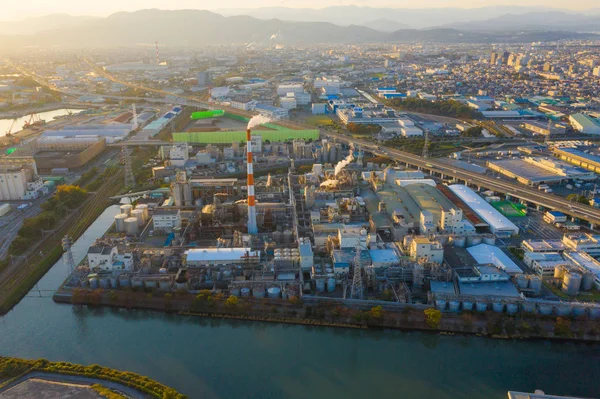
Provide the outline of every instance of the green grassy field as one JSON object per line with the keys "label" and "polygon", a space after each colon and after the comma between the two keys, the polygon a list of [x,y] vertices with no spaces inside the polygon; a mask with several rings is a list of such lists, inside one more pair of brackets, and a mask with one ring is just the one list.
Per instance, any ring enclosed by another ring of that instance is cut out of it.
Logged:
{"label": "green grassy field", "polygon": [[307,118],[306,117],[305,123],[312,126],[328,126],[333,125],[333,123],[330,117],[326,115],[315,115]]}
{"label": "green grassy field", "polygon": [[497,202],[494,202],[490,204],[505,216],[508,217],[522,217],[526,216],[525,206],[506,201],[501,201]]}

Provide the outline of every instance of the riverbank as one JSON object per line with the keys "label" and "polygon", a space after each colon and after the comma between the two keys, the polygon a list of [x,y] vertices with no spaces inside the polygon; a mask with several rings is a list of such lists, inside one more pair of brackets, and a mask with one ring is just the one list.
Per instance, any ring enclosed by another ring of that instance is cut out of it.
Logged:
{"label": "riverbank", "polygon": [[204,291],[199,294],[150,292],[127,290],[78,289],[70,290],[60,289],[53,297],[54,302],[95,307],[102,306],[126,309],[142,309],[190,316],[330,327],[360,329],[380,329],[413,330],[446,334],[467,334],[499,339],[543,339],[600,342],[600,321],[582,317],[565,318],[530,314],[507,315],[489,311],[482,313],[442,313],[432,308],[423,310],[407,305],[400,310],[387,310],[380,306],[368,308],[358,308],[343,301],[306,303],[297,298],[284,299],[227,298],[218,293],[213,295],[210,291]]}
{"label": "riverbank", "polygon": [[86,109],[95,105],[88,106],[80,104],[58,103],[53,103],[42,106],[27,108],[10,111],[6,111],[0,112],[0,119],[15,119],[23,117],[29,115],[33,113],[38,113],[52,111],[65,108],[66,109]]}
{"label": "riverbank", "polygon": [[[100,392],[107,390],[125,393],[127,396],[115,394],[123,398],[128,397],[136,399],[149,398],[164,399],[162,398],[186,399],[187,397],[171,388],[157,382],[147,377],[138,374],[116,370],[95,365],[85,366],[64,362],[50,362],[44,359],[36,360],[29,360],[5,357],[0,357],[0,379],[5,380],[0,385],[0,395],[31,379],[39,379],[43,381],[51,381],[64,384],[76,384],[83,387],[87,387]],[[44,396],[42,392],[36,392],[40,396]]]}

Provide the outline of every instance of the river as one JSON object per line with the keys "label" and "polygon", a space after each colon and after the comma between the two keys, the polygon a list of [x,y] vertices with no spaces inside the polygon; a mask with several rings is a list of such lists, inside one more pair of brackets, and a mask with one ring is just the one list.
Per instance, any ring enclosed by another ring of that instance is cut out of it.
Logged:
{"label": "river", "polygon": [[[443,336],[414,332],[350,330],[186,317],[145,311],[132,311],[57,305],[48,297],[36,298],[35,289],[8,314],[0,319],[0,355],[67,361],[84,364],[97,364],[137,372],[174,387],[193,398],[378,398],[387,396],[408,399],[504,399],[508,390],[544,390],[548,393],[600,397],[600,345],[540,341],[506,341],[464,336]],[[109,207],[74,245],[75,261],[79,261],[95,238],[107,230],[119,208]],[[66,276],[66,267],[59,261],[38,284],[40,291],[56,289]]]}
{"label": "river", "polygon": [[[12,134],[16,133],[23,129],[23,125],[31,118],[31,114],[25,116],[17,118],[4,119],[0,119],[0,137],[5,135],[12,126]],[[82,109],[58,109],[56,110],[48,111],[37,113],[37,114],[43,121],[49,122],[61,116],[68,115],[70,111],[71,113],[75,114],[79,113],[83,111]]]}

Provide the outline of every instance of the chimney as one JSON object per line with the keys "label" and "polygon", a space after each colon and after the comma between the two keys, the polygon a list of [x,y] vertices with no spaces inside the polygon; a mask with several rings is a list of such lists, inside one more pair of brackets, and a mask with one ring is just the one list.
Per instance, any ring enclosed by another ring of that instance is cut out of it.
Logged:
{"label": "chimney", "polygon": [[258,232],[256,217],[255,198],[254,184],[253,165],[252,151],[251,134],[251,129],[247,129],[246,135],[247,141],[247,170],[248,210],[248,234],[252,235],[256,235]]}

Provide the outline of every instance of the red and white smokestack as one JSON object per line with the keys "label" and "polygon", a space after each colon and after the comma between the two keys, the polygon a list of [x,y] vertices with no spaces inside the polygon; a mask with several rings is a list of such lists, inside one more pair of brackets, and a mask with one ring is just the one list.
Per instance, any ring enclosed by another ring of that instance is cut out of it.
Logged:
{"label": "red and white smokestack", "polygon": [[252,152],[251,133],[251,129],[247,129],[246,135],[247,141],[247,173],[248,215],[248,234],[254,235],[258,234],[257,222],[256,219],[255,196],[254,186],[253,163]]}

